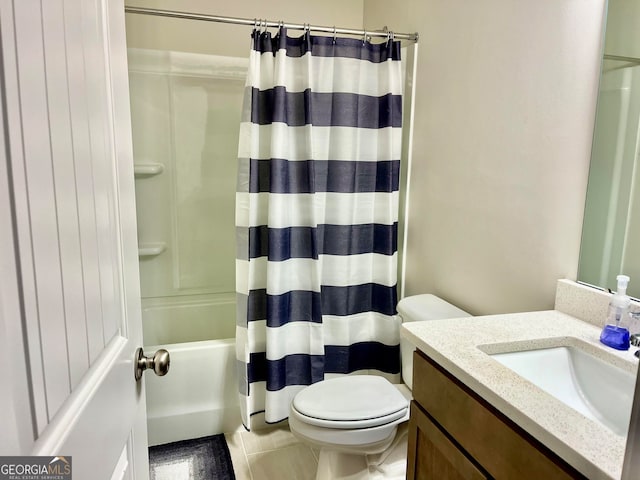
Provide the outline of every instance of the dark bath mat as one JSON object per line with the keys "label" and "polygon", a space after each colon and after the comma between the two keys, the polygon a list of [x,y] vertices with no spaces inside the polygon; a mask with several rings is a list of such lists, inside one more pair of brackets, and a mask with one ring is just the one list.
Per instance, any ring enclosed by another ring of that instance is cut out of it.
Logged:
{"label": "dark bath mat", "polygon": [[220,434],[212,436],[186,440],[155,446],[149,448],[150,480],[236,480],[229,451],[224,435]]}

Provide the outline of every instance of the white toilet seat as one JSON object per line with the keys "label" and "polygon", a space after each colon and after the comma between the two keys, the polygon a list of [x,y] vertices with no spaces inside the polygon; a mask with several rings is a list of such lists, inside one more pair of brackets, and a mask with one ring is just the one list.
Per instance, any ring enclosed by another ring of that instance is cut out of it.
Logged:
{"label": "white toilet seat", "polygon": [[390,446],[395,436],[399,424],[409,419],[408,400],[404,394],[395,386],[382,377],[365,375],[341,377],[319,382],[300,392],[293,400],[290,410],[289,423],[291,431],[300,438],[319,447],[359,454],[371,454],[380,453]]}
{"label": "white toilet seat", "polygon": [[406,409],[405,416],[390,423],[369,428],[357,429],[339,429],[322,427],[306,423],[297,411],[291,408],[289,419],[289,426],[292,433],[300,439],[317,447],[322,448],[356,454],[374,454],[381,453],[387,449],[393,441],[399,424],[409,419],[409,409]]}
{"label": "white toilet seat", "polygon": [[361,420],[334,420],[312,417],[304,414],[298,411],[293,406],[292,408],[296,413],[299,419],[308,424],[320,427],[336,429],[358,429],[376,427],[391,423],[406,416],[407,406],[391,414],[379,417],[369,418]]}
{"label": "white toilet seat", "polygon": [[308,423],[329,428],[366,428],[381,425],[402,417],[408,405],[407,399],[387,380],[381,376],[365,375],[352,375],[324,380],[307,387],[296,395],[293,400],[292,405],[295,410],[306,418]]}

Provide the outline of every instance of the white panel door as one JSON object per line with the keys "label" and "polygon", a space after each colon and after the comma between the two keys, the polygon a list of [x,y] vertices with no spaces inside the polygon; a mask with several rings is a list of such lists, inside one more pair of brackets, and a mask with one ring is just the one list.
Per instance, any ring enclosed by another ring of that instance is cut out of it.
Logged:
{"label": "white panel door", "polygon": [[142,341],[132,153],[123,0],[0,0],[0,254],[0,381],[4,388],[0,389],[0,455],[43,455],[72,456],[73,479],[148,478],[145,396],[143,382],[134,381],[133,354]]}

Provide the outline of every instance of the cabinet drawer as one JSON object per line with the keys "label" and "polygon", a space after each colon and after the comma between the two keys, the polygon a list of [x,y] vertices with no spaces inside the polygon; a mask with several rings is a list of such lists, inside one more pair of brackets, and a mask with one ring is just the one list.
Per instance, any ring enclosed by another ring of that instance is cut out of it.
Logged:
{"label": "cabinet drawer", "polygon": [[407,480],[489,480],[488,476],[453,443],[432,421],[414,400],[411,404],[411,415],[409,426]]}
{"label": "cabinet drawer", "polygon": [[539,480],[586,478],[486,402],[421,352],[417,351],[414,354],[414,368],[413,393],[415,401],[473,458],[492,476],[498,479]]}

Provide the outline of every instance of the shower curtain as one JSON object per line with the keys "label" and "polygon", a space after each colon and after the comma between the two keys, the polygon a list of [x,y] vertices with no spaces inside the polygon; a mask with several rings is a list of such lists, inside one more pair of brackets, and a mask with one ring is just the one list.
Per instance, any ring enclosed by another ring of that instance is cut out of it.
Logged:
{"label": "shower curtain", "polygon": [[336,375],[355,373],[381,374],[395,382],[400,380],[399,319],[396,313],[398,191],[401,148],[402,90],[400,43],[391,39],[377,45],[363,39],[313,36],[309,32],[292,39],[282,27],[277,34],[253,31],[240,135],[236,211],[237,251],[237,331],[236,344],[243,423],[248,428],[287,419],[291,400],[305,386]]}

